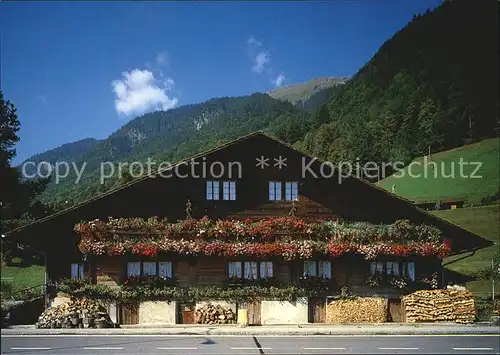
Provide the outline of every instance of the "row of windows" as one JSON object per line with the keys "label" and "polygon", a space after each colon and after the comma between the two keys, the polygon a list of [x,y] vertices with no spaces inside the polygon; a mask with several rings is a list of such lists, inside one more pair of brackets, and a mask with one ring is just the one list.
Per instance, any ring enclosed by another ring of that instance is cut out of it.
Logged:
{"label": "row of windows", "polygon": [[415,282],[415,267],[414,262],[371,262],[370,267],[370,271],[371,275],[379,274],[391,276],[402,276],[407,278]]}
{"label": "row of windows", "polygon": [[[269,201],[279,201],[283,199],[282,187],[285,186],[284,191],[285,189],[284,197],[286,201],[298,200],[298,182],[287,182],[271,181],[269,184]],[[220,200],[220,181],[206,181],[206,200]],[[236,185],[235,181],[222,181],[222,200],[236,200]]]}
{"label": "row of windows", "polygon": [[127,276],[156,276],[168,278],[172,278],[172,262],[154,262],[127,262]]}
{"label": "row of windows", "polygon": [[[273,277],[274,273],[273,267],[273,263],[269,261],[256,262],[256,261],[236,261],[228,263],[228,274],[229,278],[237,278],[252,279]],[[172,262],[156,261],[150,262],[127,262],[127,276],[156,276],[172,278]],[[370,275],[381,274],[385,275],[404,276],[415,282],[415,267],[414,262],[371,262],[370,267]],[[331,261],[304,261],[303,268],[303,276],[320,276],[326,279],[331,279]],[[84,279],[84,265],[81,263],[73,263],[71,266],[71,279]]]}

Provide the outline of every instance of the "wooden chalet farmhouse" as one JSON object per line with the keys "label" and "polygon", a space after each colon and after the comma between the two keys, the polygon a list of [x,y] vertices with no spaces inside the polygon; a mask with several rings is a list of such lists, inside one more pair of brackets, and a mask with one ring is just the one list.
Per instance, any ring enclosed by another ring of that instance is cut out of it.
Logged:
{"label": "wooden chalet farmhouse", "polygon": [[418,288],[445,287],[440,259],[448,254],[484,247],[490,243],[476,235],[429,214],[407,201],[354,177],[340,179],[331,166],[304,154],[262,132],[256,132],[184,161],[154,176],[139,179],[124,187],[10,232],[8,237],[20,241],[27,241],[46,253],[48,278],[90,297],[110,298],[112,318],[121,324],[148,323],[182,323],[182,311],[199,307],[207,302],[224,304],[234,310],[247,307],[250,324],[292,324],[325,321],[325,305],[328,299],[346,290],[358,296],[378,295],[387,298],[392,319],[397,321],[400,296]]}

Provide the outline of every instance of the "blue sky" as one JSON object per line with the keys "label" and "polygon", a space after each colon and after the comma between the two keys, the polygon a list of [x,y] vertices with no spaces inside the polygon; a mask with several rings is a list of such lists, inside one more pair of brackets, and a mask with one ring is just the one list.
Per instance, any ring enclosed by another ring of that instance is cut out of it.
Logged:
{"label": "blue sky", "polygon": [[390,37],[409,22],[414,14],[437,6],[441,0],[393,0],[383,1],[367,0],[363,1],[272,2],[50,2],[4,2],[0,4],[2,25],[1,62],[1,82],[4,96],[16,105],[21,123],[20,138],[14,163],[18,163],[34,154],[86,137],[105,138],[129,120],[144,112],[199,102],[215,97],[244,95],[317,77],[336,76],[352,76],[377,50]]}

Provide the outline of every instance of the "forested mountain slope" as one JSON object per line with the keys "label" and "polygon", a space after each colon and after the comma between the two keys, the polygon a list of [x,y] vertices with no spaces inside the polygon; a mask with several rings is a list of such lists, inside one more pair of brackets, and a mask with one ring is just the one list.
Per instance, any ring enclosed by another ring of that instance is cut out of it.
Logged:
{"label": "forested mountain slope", "polygon": [[[90,149],[77,149],[72,159],[78,163],[87,162],[85,173],[79,184],[74,184],[74,175],[57,185],[53,184],[45,191],[44,200],[57,203],[66,200],[73,204],[117,186],[124,182],[111,179],[100,185],[98,178],[99,163],[107,161],[129,161],[152,159],[176,161],[256,130],[265,130],[315,156],[334,161],[349,160],[384,162],[399,160],[407,162],[430,151],[435,152],[452,148],[498,134],[498,7],[495,0],[472,1],[454,0],[445,2],[434,10],[414,17],[412,21],[385,43],[373,57],[345,84],[320,90],[312,94],[301,104],[295,105],[290,102],[275,99],[267,94],[254,94],[249,96],[218,98],[199,104],[185,106],[170,110],[150,113],[132,120],[106,139],[92,143]],[[306,98],[294,98],[294,103]]]}
{"label": "forested mountain slope", "polygon": [[445,2],[433,11],[414,17],[410,23],[386,42],[374,56],[353,78],[340,88],[327,105],[331,119],[328,123],[310,132],[297,146],[315,155],[332,160],[390,161],[401,160],[408,163],[413,157],[427,153],[445,150],[498,134],[498,4],[495,0],[476,1],[454,0]]}

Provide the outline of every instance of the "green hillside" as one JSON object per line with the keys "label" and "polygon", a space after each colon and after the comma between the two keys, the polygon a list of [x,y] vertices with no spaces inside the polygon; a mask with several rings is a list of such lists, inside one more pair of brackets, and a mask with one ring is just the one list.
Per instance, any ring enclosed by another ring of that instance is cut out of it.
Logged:
{"label": "green hillside", "polygon": [[[390,192],[394,184],[396,194],[402,197],[413,200],[433,200],[453,198],[466,198],[469,204],[477,204],[484,198],[499,193],[499,186],[500,176],[499,172],[500,166],[499,162],[500,142],[499,138],[492,138],[450,150],[433,154],[429,157],[419,157],[401,171],[377,183],[377,184]],[[464,162],[474,162],[475,164],[463,165],[463,175],[460,171],[460,159]],[[477,166],[476,162],[481,164],[477,172],[473,173]],[[453,171],[455,178],[449,177]],[[411,169],[411,173],[414,177],[410,176],[409,169]],[[437,170],[432,163],[436,163]],[[481,178],[472,178],[479,175]],[[424,166],[427,161],[427,168]]]}
{"label": "green hillside", "polygon": [[[495,242],[495,245],[481,249],[471,254],[471,252],[453,256],[444,260],[444,264],[447,269],[473,278],[478,271],[491,267],[491,259],[499,252],[500,238],[500,205],[469,208],[463,208],[452,210],[433,211],[432,213],[438,216],[473,232]],[[487,280],[475,280],[467,282],[467,287],[477,296],[488,295],[491,291],[491,281]],[[497,291],[500,295],[500,287],[497,287]],[[500,280],[497,281],[500,286]]]}

